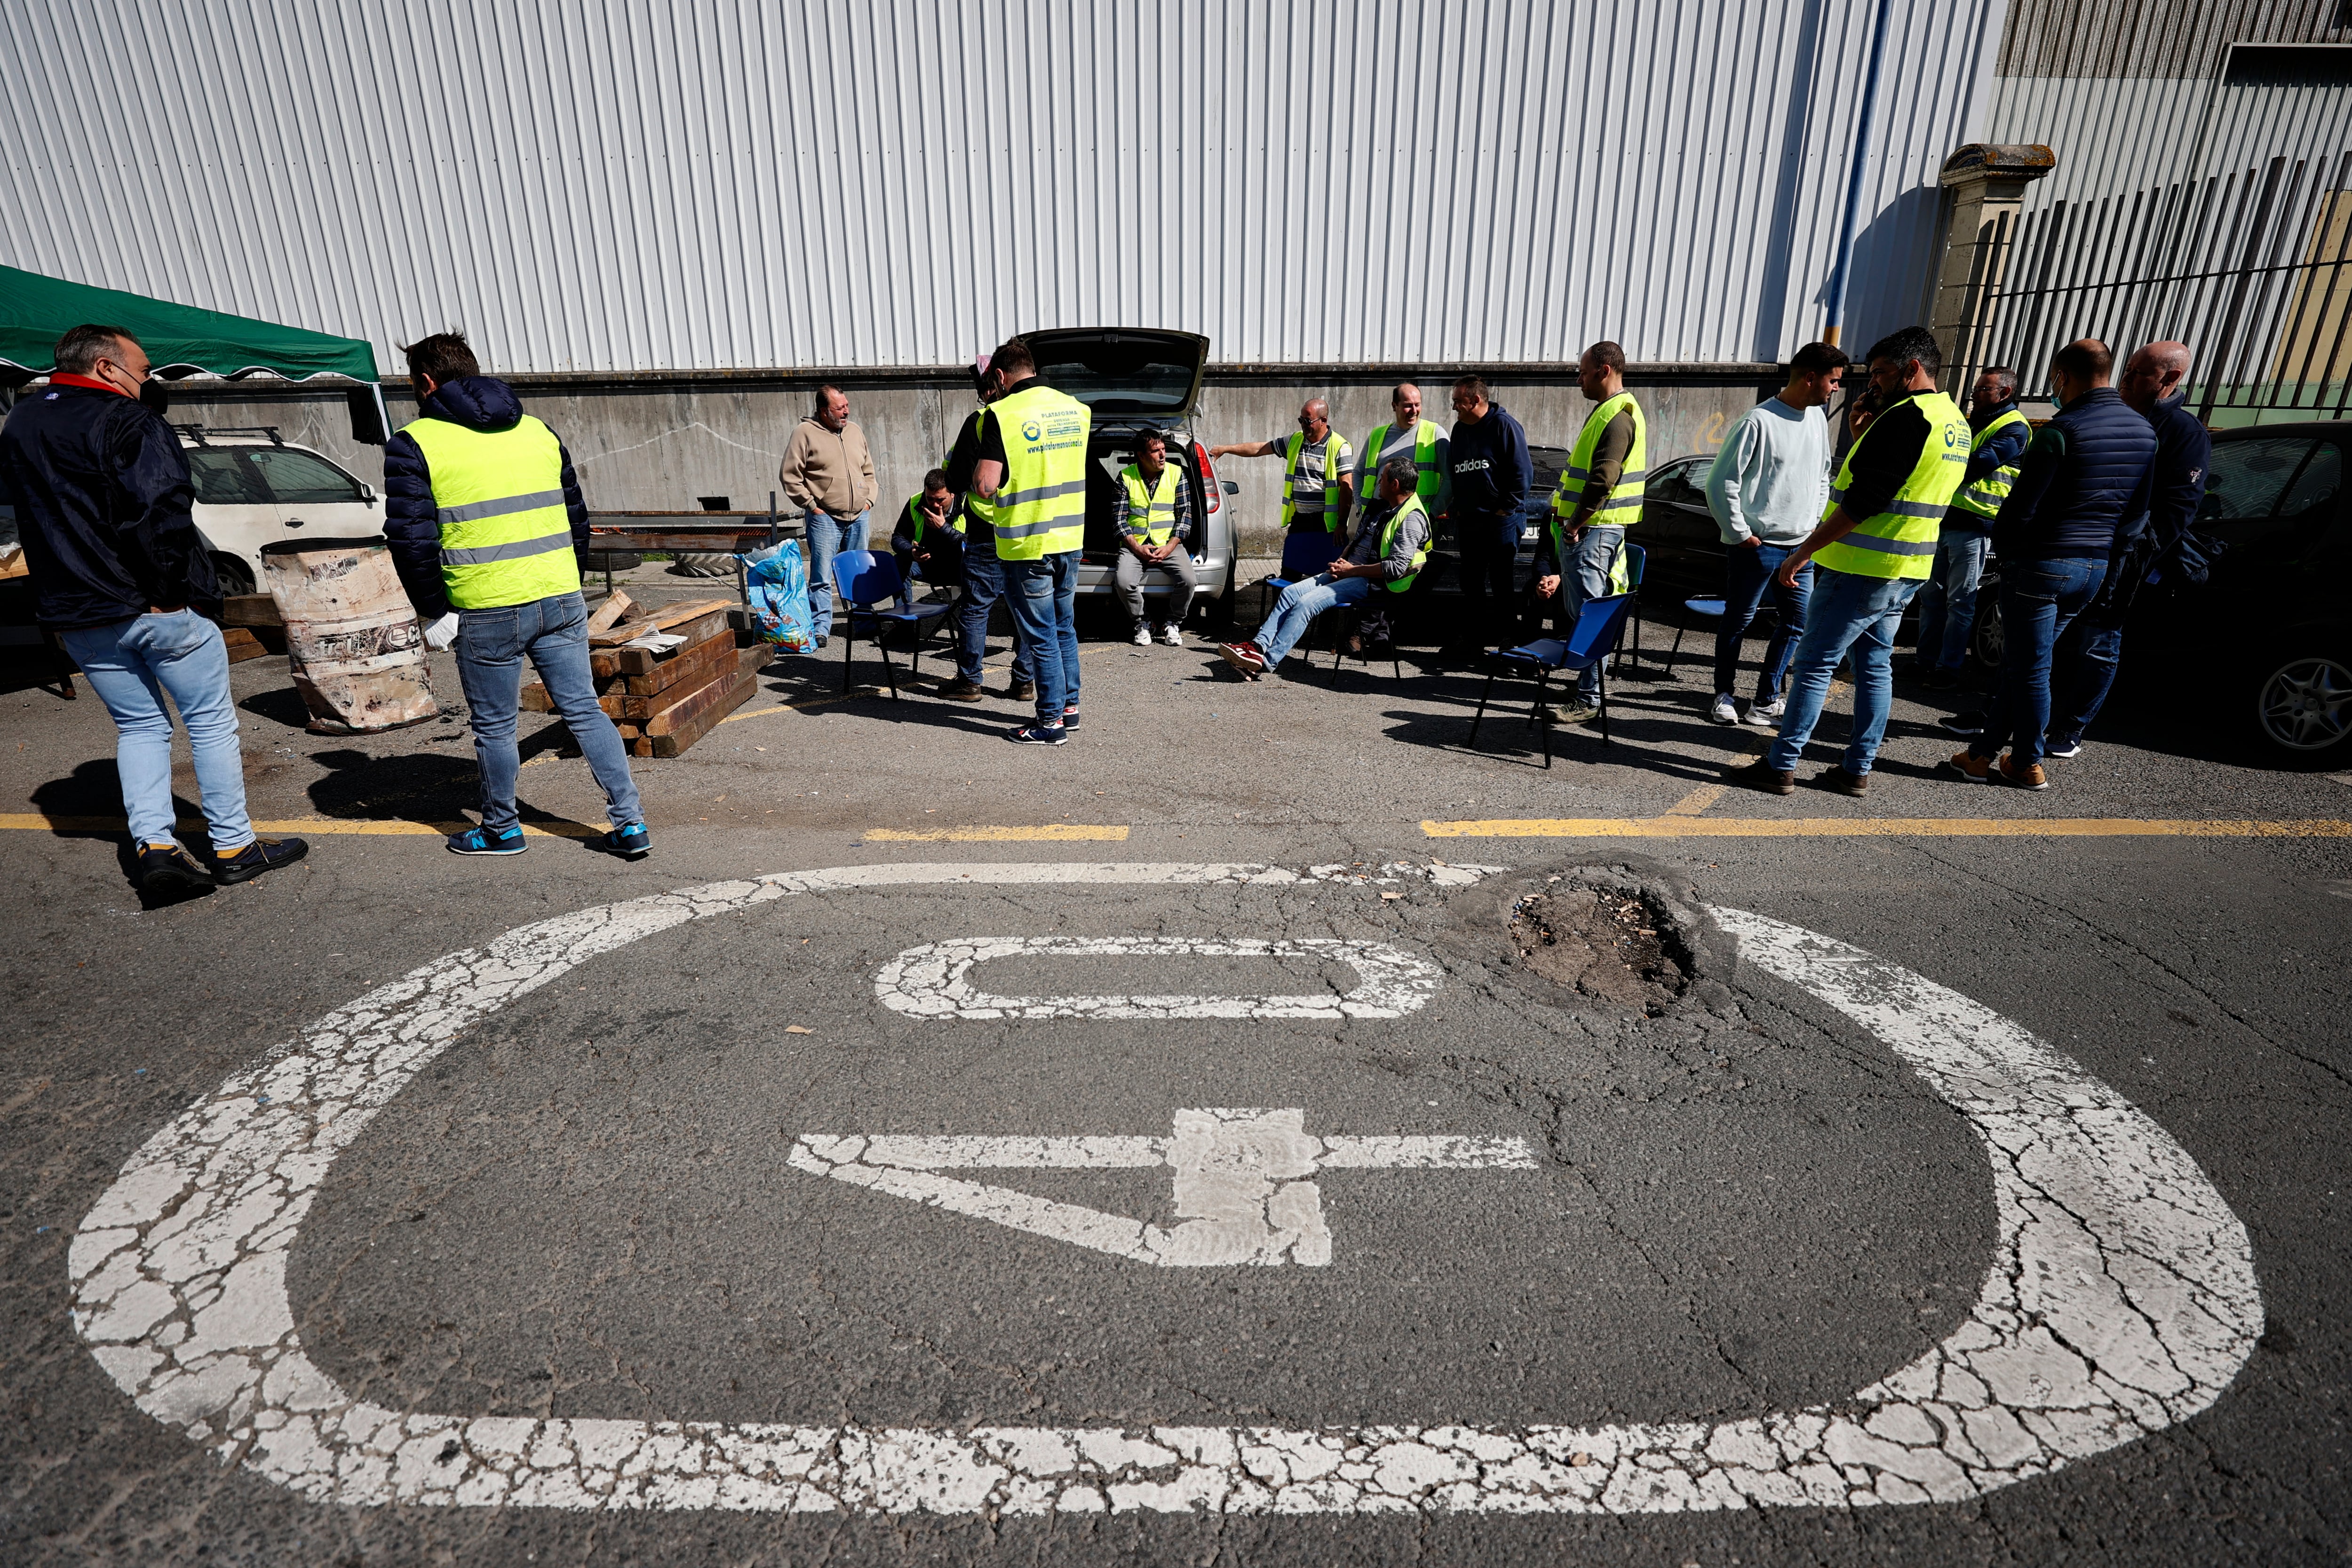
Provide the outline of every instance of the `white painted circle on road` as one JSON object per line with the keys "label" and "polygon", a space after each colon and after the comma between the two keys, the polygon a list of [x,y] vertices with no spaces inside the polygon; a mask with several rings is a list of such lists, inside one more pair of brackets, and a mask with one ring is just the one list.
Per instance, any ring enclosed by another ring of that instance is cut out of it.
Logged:
{"label": "white painted circle on road", "polygon": [[[1716,910],[1748,961],[1845,1013],[1915,1068],[1974,1129],[1990,1159],[1997,1243],[1969,1317],[1920,1359],[1838,1403],[1739,1421],[1601,1426],[928,1429],[474,1416],[397,1412],[352,1397],[308,1359],[284,1289],[289,1249],[333,1160],[422,1068],[490,1013],[590,959],[700,917],[804,894],[924,885],[1286,885],[1357,874],[1211,864],[859,866],[709,885],[539,921],[424,966],[329,1015],[174,1121],[140,1149],[81,1225],[69,1255],[77,1324],[100,1363],[144,1411],[245,1467],[320,1502],[660,1510],[1033,1514],[1099,1510],[1630,1512],[1968,1500],[2186,1420],[2218,1399],[2250,1355],[2263,1320],[2246,1231],[2185,1151],[2150,1119],[2055,1048],[1969,999],[1853,947],[1753,913]],[[1391,868],[1456,887],[1477,879],[1466,868]]]}

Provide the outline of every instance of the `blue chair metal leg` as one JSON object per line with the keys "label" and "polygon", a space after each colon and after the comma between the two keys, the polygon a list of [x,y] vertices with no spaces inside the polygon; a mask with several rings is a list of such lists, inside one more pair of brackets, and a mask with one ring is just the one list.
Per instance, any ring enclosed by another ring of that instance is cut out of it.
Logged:
{"label": "blue chair metal leg", "polygon": [[1541,733],[1545,768],[1548,772],[1552,765],[1551,724],[1543,715],[1548,691],[1548,670],[1539,668],[1538,673],[1536,703],[1529,716]]}
{"label": "blue chair metal leg", "polygon": [[1609,702],[1607,688],[1608,673],[1605,661],[1598,668],[1597,683],[1597,698],[1598,721],[1604,747],[1611,744],[1609,723]]}
{"label": "blue chair metal leg", "polygon": [[1468,742],[1474,748],[1496,677],[1495,672],[1490,669],[1479,700]]}
{"label": "blue chair metal leg", "polygon": [[852,689],[852,669],[854,658],[855,630],[854,612],[838,617],[838,629],[844,647],[844,667],[843,692],[845,697]]}

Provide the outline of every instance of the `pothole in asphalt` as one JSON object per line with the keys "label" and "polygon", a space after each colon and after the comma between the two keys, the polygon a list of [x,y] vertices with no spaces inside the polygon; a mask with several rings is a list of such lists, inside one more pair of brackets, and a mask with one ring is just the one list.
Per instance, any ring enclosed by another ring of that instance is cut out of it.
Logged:
{"label": "pothole in asphalt", "polygon": [[1617,889],[1558,885],[1521,898],[1512,906],[1507,932],[1521,965],[1538,977],[1593,1000],[1655,1015],[1688,987],[1692,975],[1680,942],[1674,940],[1667,916],[1637,893]]}

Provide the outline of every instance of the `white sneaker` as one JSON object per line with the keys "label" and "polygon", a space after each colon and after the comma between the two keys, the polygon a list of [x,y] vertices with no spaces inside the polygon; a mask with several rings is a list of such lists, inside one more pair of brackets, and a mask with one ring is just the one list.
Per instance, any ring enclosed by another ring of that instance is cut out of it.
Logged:
{"label": "white sneaker", "polygon": [[1751,703],[1746,715],[1746,722],[1761,727],[1776,728],[1786,711],[1785,700],[1777,700],[1768,704]]}
{"label": "white sneaker", "polygon": [[1130,640],[1133,647],[1147,647],[1152,645],[1152,639],[1148,623],[1139,623],[1134,629]]}
{"label": "white sneaker", "polygon": [[1161,640],[1167,647],[1181,648],[1185,646],[1181,628],[1172,623],[1163,626]]}
{"label": "white sneaker", "polygon": [[1722,724],[1735,724],[1740,720],[1734,698],[1730,693],[1717,693],[1708,714],[1712,721]]}

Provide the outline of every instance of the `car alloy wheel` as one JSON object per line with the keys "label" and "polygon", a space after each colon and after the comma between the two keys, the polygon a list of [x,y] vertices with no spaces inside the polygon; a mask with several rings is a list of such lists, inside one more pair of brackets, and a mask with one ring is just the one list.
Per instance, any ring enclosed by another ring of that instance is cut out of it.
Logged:
{"label": "car alloy wheel", "polygon": [[2266,739],[2290,751],[2307,752],[2327,750],[2352,736],[2352,667],[2335,658],[2309,656],[2292,659],[2274,671],[2263,684],[2257,701],[2257,716]]}

